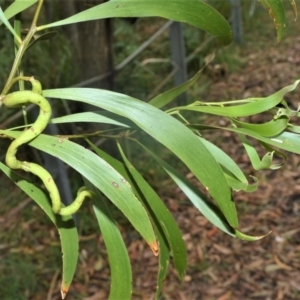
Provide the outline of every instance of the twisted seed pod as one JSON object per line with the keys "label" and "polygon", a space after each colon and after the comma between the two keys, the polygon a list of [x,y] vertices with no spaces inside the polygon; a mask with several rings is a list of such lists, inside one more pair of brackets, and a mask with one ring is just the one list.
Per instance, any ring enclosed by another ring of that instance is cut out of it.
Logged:
{"label": "twisted seed pod", "polygon": [[52,208],[55,213],[62,215],[70,215],[75,213],[80,207],[85,199],[93,197],[93,193],[84,187],[79,189],[77,196],[73,203],[66,207],[62,207],[59,191],[50,173],[46,169],[35,163],[24,161],[19,161],[16,157],[18,147],[29,142],[38,136],[43,131],[50,121],[52,110],[50,105],[46,98],[41,95],[42,89],[40,82],[31,77],[22,77],[21,79],[30,81],[32,85],[32,91],[23,91],[13,92],[5,96],[2,101],[5,106],[9,108],[13,108],[21,106],[25,106],[31,104],[39,105],[40,111],[38,117],[32,126],[28,129],[22,132],[21,135],[12,142],[9,147],[6,154],[6,163],[9,168],[14,169],[21,169],[27,172],[29,172],[37,176],[41,179],[49,193],[50,198],[52,202]]}

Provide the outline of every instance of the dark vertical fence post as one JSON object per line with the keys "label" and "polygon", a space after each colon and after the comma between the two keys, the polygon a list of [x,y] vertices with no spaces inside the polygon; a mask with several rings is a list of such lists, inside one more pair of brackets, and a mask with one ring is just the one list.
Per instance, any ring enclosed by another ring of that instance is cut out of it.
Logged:
{"label": "dark vertical fence post", "polygon": [[241,0],[230,0],[231,6],[231,20],[233,35],[236,42],[241,43],[242,43],[243,39],[243,34],[242,19],[242,15]]}
{"label": "dark vertical fence post", "polygon": [[[181,23],[175,22],[170,26],[170,36],[171,54],[172,60],[174,67],[178,69],[174,76],[175,86],[179,85],[187,81],[187,70],[185,58],[185,46]],[[178,101],[180,105],[184,105],[187,101],[187,97],[186,93],[178,97]]]}

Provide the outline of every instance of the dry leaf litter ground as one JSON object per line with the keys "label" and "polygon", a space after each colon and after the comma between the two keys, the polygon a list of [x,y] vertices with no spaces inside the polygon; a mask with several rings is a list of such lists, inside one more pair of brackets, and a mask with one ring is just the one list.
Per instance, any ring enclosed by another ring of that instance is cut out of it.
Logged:
{"label": "dry leaf litter ground", "polygon": [[[300,228],[299,224],[300,212],[299,196],[300,196],[299,156],[290,154],[287,162],[282,169],[275,171],[251,172],[252,169],[239,141],[235,135],[228,133],[221,140],[215,132],[207,135],[210,140],[219,141],[220,146],[237,162],[248,175],[254,175],[258,176],[260,183],[258,190],[252,194],[238,192],[234,195],[238,210],[240,214],[240,225],[243,231],[249,234],[262,235],[272,231],[268,236],[257,242],[249,242],[233,239],[212,226],[194,207],[189,205],[179,189],[174,189],[172,193],[165,196],[166,203],[177,220],[182,231],[189,252],[188,261],[188,271],[182,283],[178,280],[175,272],[171,271],[165,283],[163,295],[165,299],[173,299],[188,300],[192,299],[217,300],[229,300],[252,299],[271,300],[300,299]],[[240,71],[218,79],[211,84],[207,99],[214,100],[240,99],[244,98],[270,95],[286,85],[290,85],[299,77],[300,71],[300,38],[295,39],[287,39],[282,45],[249,55],[246,49],[244,55],[248,56],[248,64]],[[150,252],[137,243],[129,247],[134,258],[138,258],[136,262],[139,268],[135,269],[136,283],[136,299],[152,299],[154,294],[153,288],[155,284],[154,277],[150,276],[150,271],[157,272]],[[288,94],[285,98],[291,106],[297,109],[299,100],[299,88],[296,92]],[[216,122],[214,117],[210,117],[205,121],[211,124]],[[253,117],[250,121],[255,122],[261,121],[260,117]]]}
{"label": "dry leaf litter ground", "polygon": [[[174,212],[184,233],[184,237],[189,251],[189,269],[183,283],[172,289],[171,286],[175,279],[173,274],[167,279],[165,293],[167,299],[208,299],[224,300],[247,299],[275,300],[288,299],[300,299],[300,279],[299,266],[300,234],[299,219],[300,215],[299,192],[300,188],[299,173],[299,156],[290,154],[287,162],[282,169],[275,171],[266,171],[253,173],[247,157],[235,135],[228,133],[225,138],[219,144],[242,168],[246,173],[258,176],[260,183],[258,190],[254,194],[238,193],[234,195],[240,217],[240,226],[244,232],[258,235],[267,233],[272,230],[271,234],[257,242],[246,242],[230,238],[212,226],[192,207],[187,207],[179,212],[174,208]],[[212,84],[207,98],[211,100],[238,99],[269,95],[283,87],[292,84],[300,75],[300,58],[298,54],[300,49],[300,38],[287,40],[278,47],[255,53],[248,56],[248,62],[241,72],[230,74],[218,80]],[[288,94],[285,99],[295,108],[299,106],[299,88],[296,92]],[[215,132],[207,136],[212,140],[220,140]],[[169,197],[168,201],[171,207],[176,200]],[[210,116],[207,122],[211,124],[217,122]],[[256,122],[261,121],[258,116],[250,120]],[[245,56],[249,55],[245,49]]]}

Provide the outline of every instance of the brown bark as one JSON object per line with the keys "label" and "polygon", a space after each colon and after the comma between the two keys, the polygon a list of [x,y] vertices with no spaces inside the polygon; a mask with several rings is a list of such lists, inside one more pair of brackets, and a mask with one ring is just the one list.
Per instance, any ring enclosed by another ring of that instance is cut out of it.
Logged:
{"label": "brown bark", "polygon": [[[103,20],[99,20],[79,23],[68,25],[62,27],[70,42],[73,47],[74,55],[74,63],[80,71],[80,76],[79,81],[83,81],[113,70],[113,57],[112,34],[112,20],[108,19]],[[46,1],[46,17],[52,21],[54,13],[53,10],[54,5],[58,5],[57,11],[61,20],[82,11],[105,2],[104,0],[90,0],[86,1],[82,0],[65,0],[54,3],[54,1]],[[101,81],[89,85],[89,87],[95,87],[113,90],[113,78],[110,76]]]}
{"label": "brown bark", "polygon": [[[113,68],[112,34],[112,22],[109,18],[104,20],[99,20],[80,23],[77,24],[79,39],[79,53],[80,72],[81,80],[85,80],[95,76],[111,71]],[[104,2],[100,0],[90,0],[88,1],[76,1],[75,4],[77,12],[81,11]],[[95,87],[109,89],[113,89],[113,82],[112,77],[106,78],[108,79],[89,85]]]}

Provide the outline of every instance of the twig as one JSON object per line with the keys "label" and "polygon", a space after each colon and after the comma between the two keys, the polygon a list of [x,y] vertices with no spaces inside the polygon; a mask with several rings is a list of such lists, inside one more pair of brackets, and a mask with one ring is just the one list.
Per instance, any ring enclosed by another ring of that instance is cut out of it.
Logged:
{"label": "twig", "polygon": [[[32,23],[28,32],[25,38],[20,45],[15,58],[12,68],[1,95],[6,95],[9,90],[11,86],[11,82],[15,76],[19,68],[21,61],[26,50],[30,42],[36,31],[36,25],[43,3],[44,0],[38,0],[38,4]],[[0,108],[2,103],[0,101]]]}
{"label": "twig", "polygon": [[47,294],[47,300],[51,300],[52,298],[53,291],[54,291],[57,280],[60,273],[60,271],[58,270],[56,270],[51,280],[50,286]]}
{"label": "twig", "polygon": [[3,229],[9,227],[11,223],[12,218],[26,207],[32,201],[29,197],[12,209],[6,214],[4,216],[0,217],[0,223],[3,223],[2,228]]}

